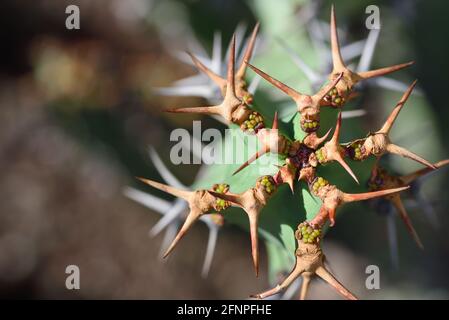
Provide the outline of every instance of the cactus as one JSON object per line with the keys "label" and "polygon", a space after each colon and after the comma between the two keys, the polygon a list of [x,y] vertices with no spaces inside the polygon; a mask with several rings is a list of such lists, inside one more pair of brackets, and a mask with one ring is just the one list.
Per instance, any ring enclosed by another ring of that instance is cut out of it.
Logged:
{"label": "cactus", "polygon": [[[449,161],[443,161],[433,164],[420,156],[392,142],[389,135],[396,119],[416,86],[416,80],[407,88],[380,129],[363,137],[347,142],[339,141],[347,104],[362,94],[357,85],[409,67],[413,61],[375,70],[367,70],[366,60],[362,67],[352,70],[346,65],[338,38],[336,16],[333,5],[330,16],[330,34],[332,71],[326,76],[310,69],[284,42],[282,45],[306,73],[313,87],[320,83],[314,94],[308,95],[283,83],[251,63],[257,39],[259,24],[255,26],[236,71],[236,35],[232,37],[228,52],[226,77],[211,69],[207,62],[189,53],[194,65],[219,88],[221,103],[206,106],[171,108],[166,111],[177,114],[204,114],[213,116],[228,125],[232,135],[226,137],[220,153],[234,151],[231,141],[235,138],[258,142],[259,148],[254,148],[244,163],[203,165],[205,170],[189,189],[168,178],[165,184],[139,177],[142,182],[184,200],[182,205],[171,218],[179,224],[181,213],[189,209],[182,226],[165,251],[164,257],[168,256],[197,220],[207,221],[213,231],[225,222],[238,224],[250,231],[251,254],[256,276],[259,272],[259,236],[266,240],[269,255],[280,257],[281,269],[287,269],[295,261],[293,270],[283,281],[272,289],[251,296],[257,298],[265,298],[278,293],[292,285],[299,276],[303,278],[300,298],[304,300],[312,276],[318,275],[346,299],[357,299],[354,295],[339,282],[324,265],[324,255],[321,244],[326,234],[326,225],[334,226],[336,222],[336,210],[346,203],[377,198],[389,201],[394,205],[418,245],[422,244],[408,217],[400,196],[416,178],[446,165]],[[337,162],[358,185],[360,180],[349,165],[355,161],[362,162],[371,158],[376,159],[368,184],[369,191],[359,193],[347,193],[341,190],[340,182],[320,175],[321,166]],[[288,96],[295,103],[286,108],[295,112],[287,112],[270,104],[259,102],[254,85],[247,86],[247,74],[249,69]],[[387,154],[395,154],[415,161],[427,167],[407,176],[392,176],[379,166],[379,159]],[[328,140],[332,129],[326,128],[320,116],[334,109],[338,111],[334,132]],[[127,195],[135,200],[145,202],[133,189],[127,189]],[[259,161],[263,156],[272,160],[268,166]],[[203,273],[210,268],[211,253],[208,249],[208,265]],[[177,206],[165,203],[164,207],[173,208]],[[168,224],[168,213],[163,219]],[[280,71],[275,77],[283,78]],[[274,119],[268,128],[269,119]],[[273,265],[272,273],[277,271]],[[280,165],[271,165],[275,161]]]}

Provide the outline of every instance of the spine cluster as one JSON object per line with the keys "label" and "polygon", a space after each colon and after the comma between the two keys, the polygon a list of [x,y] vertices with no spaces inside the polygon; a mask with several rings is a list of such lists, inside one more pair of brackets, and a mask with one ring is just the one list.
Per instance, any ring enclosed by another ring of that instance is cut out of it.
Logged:
{"label": "spine cluster", "polygon": [[[332,6],[330,28],[333,68],[322,88],[312,95],[307,95],[288,86],[249,63],[259,27],[257,24],[244,54],[244,62],[235,71],[235,35],[231,41],[228,63],[227,77],[223,78],[207,68],[192,55],[193,60],[197,67],[212,79],[220,88],[224,99],[219,105],[188,108],[175,108],[167,111],[178,113],[192,113],[216,115],[220,116],[228,123],[238,124],[243,132],[256,135],[262,143],[263,147],[237,170],[234,174],[245,174],[244,168],[267,152],[285,155],[285,163],[274,176],[261,176],[256,182],[254,187],[240,194],[232,193],[232,186],[217,182],[210,190],[183,191],[146,179],[141,179],[145,183],[184,199],[189,203],[190,211],[181,230],[166,254],[167,256],[182,237],[201,216],[218,211],[225,213],[227,208],[231,206],[241,208],[247,214],[250,226],[252,255],[256,274],[258,273],[258,221],[262,210],[281,184],[288,183],[293,192],[296,181],[304,181],[312,194],[321,200],[322,204],[314,219],[307,221],[301,221],[295,234],[298,242],[296,267],[286,280],[273,289],[254,296],[258,298],[264,298],[283,290],[298,276],[304,276],[303,288],[301,298],[305,297],[310,277],[315,274],[322,278],[347,299],[356,299],[353,295],[337,281],[323,265],[323,254],[320,247],[320,241],[323,236],[322,228],[328,222],[334,226],[336,209],[345,203],[383,197],[393,202],[416,241],[421,244],[400,201],[400,192],[407,189],[413,179],[448,163],[445,162],[433,164],[413,153],[391,142],[389,133],[400,111],[403,107],[415,86],[416,81],[411,84],[380,129],[366,137],[343,143],[339,141],[340,128],[342,124],[341,113],[337,121],[333,136],[328,140],[329,131],[322,137],[317,136],[317,131],[320,126],[320,113],[323,107],[331,107],[340,109],[353,98],[353,88],[358,82],[400,70],[411,65],[411,62],[369,71],[357,73],[347,67],[341,56],[334,9]],[[317,166],[336,161],[358,182],[357,178],[347,163],[347,159],[362,161],[370,157],[378,158],[387,153],[399,155],[423,164],[427,167],[410,176],[393,178],[377,167],[373,169],[368,192],[357,194],[349,194],[340,190],[324,178],[316,175]],[[271,128],[267,128],[262,114],[255,110],[253,95],[246,90],[245,75],[248,67],[286,94],[296,103],[300,125],[306,136],[301,140],[290,139],[279,132],[277,114]]]}

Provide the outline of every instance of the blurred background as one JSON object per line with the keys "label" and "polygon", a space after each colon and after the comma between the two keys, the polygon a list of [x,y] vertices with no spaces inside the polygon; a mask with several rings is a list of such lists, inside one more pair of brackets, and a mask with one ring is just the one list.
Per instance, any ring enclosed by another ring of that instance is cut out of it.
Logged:
{"label": "blurred background", "polygon": [[[261,22],[262,44],[254,59],[256,65],[264,67],[275,76],[290,72],[290,81],[303,81],[304,76],[275,39],[280,38],[297,46],[296,52],[306,59],[314,56],[312,48],[300,46],[311,17],[328,23],[331,1],[314,1],[312,11],[310,1],[164,0],[63,0],[2,0],[0,6],[1,35],[0,66],[0,298],[87,299],[91,298],[190,299],[211,299],[242,298],[269,287],[266,250],[262,247],[262,266],[259,278],[253,276],[247,233],[232,225],[222,228],[209,275],[205,280],[200,274],[208,232],[207,226],[200,224],[183,240],[170,258],[163,262],[158,258],[163,235],[150,238],[147,231],[161,218],[159,214],[125,197],[122,188],[131,185],[170,201],[169,196],[146,189],[134,181],[134,176],[144,176],[160,181],[160,177],[148,155],[148,146],[154,146],[171,171],[186,185],[192,184],[199,165],[175,166],[169,163],[170,131],[180,127],[190,130],[196,116],[182,117],[161,112],[166,107],[202,105],[204,98],[160,95],[153,88],[169,87],[176,80],[194,75],[198,72],[179,58],[178,52],[184,50],[211,52],[215,31],[221,31],[224,49],[237,26],[246,24],[246,36],[257,20]],[[442,171],[426,179],[421,192],[439,219],[434,226],[418,206],[409,205],[409,212],[424,243],[425,251],[418,250],[398,219],[398,261],[392,263],[384,216],[369,206],[351,206],[326,239],[326,251],[333,269],[343,283],[363,299],[411,299],[449,298],[449,245],[444,230],[449,226],[447,193],[449,170]],[[413,67],[392,76],[408,85],[415,78],[419,78],[420,94],[409,103],[399,118],[393,137],[401,140],[401,144],[432,161],[448,158],[449,120],[446,91],[449,83],[448,1],[337,1],[338,24],[348,35],[342,39],[347,43],[365,39],[369,33],[365,26],[365,7],[373,3],[380,8],[382,28],[372,63],[377,67],[415,60]],[[363,132],[376,129],[402,93],[368,87],[366,96],[359,106],[366,110],[366,116],[348,121]],[[364,269],[369,263],[381,267],[381,290],[366,290]],[[72,264],[79,266],[81,273],[81,289],[69,291],[65,286],[65,267]],[[67,30],[65,8],[71,4],[80,6],[80,30]],[[320,299],[339,298],[324,284],[317,281],[312,284],[310,298]],[[406,160],[394,159],[390,167],[401,173],[408,173],[420,167]],[[226,128],[212,118],[201,117],[203,130],[210,127]],[[349,128],[343,137],[348,140],[357,136]],[[260,84],[269,92],[276,91],[265,84]]]}

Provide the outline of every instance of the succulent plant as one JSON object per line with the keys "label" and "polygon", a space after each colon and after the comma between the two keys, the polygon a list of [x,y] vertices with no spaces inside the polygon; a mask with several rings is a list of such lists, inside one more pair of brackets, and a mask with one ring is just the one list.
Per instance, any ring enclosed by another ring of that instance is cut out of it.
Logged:
{"label": "succulent plant", "polygon": [[[344,107],[360,94],[357,84],[409,67],[413,62],[367,71],[366,58],[355,72],[346,65],[341,53],[334,7],[331,8],[330,32],[332,71],[325,77],[309,70],[300,63],[312,82],[321,82],[321,86],[311,95],[290,87],[250,63],[253,54],[259,28],[259,23],[255,27],[236,71],[236,35],[231,40],[228,55],[227,73],[225,77],[210,68],[193,54],[189,54],[195,66],[217,85],[222,99],[220,103],[206,106],[194,107],[172,108],[166,111],[174,113],[206,114],[218,117],[229,126],[232,135],[223,142],[221,152],[241,152],[232,145],[232,139],[248,139],[244,141],[259,141],[260,148],[252,148],[252,152],[243,163],[203,165],[205,171],[189,189],[166,178],[166,184],[143,178],[138,178],[144,183],[182,199],[183,206],[175,210],[178,226],[181,212],[189,209],[182,226],[165,252],[164,257],[168,256],[196,221],[211,217],[207,224],[221,226],[224,221],[241,225],[250,230],[251,253],[256,275],[259,271],[259,235],[266,240],[269,255],[275,252],[285,254],[284,269],[294,260],[293,270],[283,281],[274,288],[252,296],[258,298],[266,298],[287,289],[299,276],[303,278],[300,298],[304,300],[312,276],[316,275],[323,279],[346,299],[357,298],[339,282],[324,265],[324,254],[321,247],[327,224],[334,227],[336,220],[336,209],[346,203],[376,198],[390,201],[395,207],[418,245],[422,245],[401,201],[400,195],[418,177],[446,165],[449,161],[443,161],[433,164],[420,156],[392,142],[389,135],[395,121],[416,85],[416,80],[408,87],[381,128],[377,131],[345,143],[340,141]],[[365,193],[346,193],[339,189],[338,181],[330,182],[319,174],[320,167],[337,161],[358,184],[359,180],[349,165],[353,161],[364,161],[369,158],[377,159]],[[257,94],[246,86],[248,68],[289,96],[296,103],[294,116],[283,114],[272,105],[258,103]],[[427,167],[408,176],[391,176],[378,166],[378,160],[386,154],[396,154],[415,161]],[[323,134],[318,134],[322,125],[320,115],[330,109],[338,109],[338,116],[332,137],[328,139],[331,129]],[[128,196],[141,202],[146,202],[137,196],[136,190],[128,189]],[[268,157],[273,160],[267,166],[258,160],[262,157]],[[268,119],[274,119],[270,128]]]}

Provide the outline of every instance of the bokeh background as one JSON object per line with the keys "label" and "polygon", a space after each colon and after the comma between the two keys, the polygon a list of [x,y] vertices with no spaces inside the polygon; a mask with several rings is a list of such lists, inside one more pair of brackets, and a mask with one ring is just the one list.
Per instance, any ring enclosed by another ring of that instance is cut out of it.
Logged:
{"label": "bokeh background", "polygon": [[[173,298],[206,299],[245,298],[251,293],[268,288],[266,253],[263,247],[261,277],[254,278],[247,234],[238,227],[227,225],[221,233],[209,278],[203,279],[200,272],[207,238],[207,228],[200,224],[185,238],[171,257],[163,263],[158,258],[162,237],[148,238],[148,231],[159,219],[159,215],[125,197],[122,191],[127,184],[150,192],[134,181],[135,175],[161,179],[148,157],[148,146],[154,146],[175,175],[187,185],[191,183],[199,166],[174,166],[169,163],[170,131],[180,127],[191,128],[191,121],[197,117],[178,117],[161,112],[165,107],[203,104],[203,99],[191,97],[166,97],[155,94],[153,87],[168,87],[174,81],[197,73],[193,68],[177,59],[173,53],[198,42],[210,52],[214,31],[222,30],[224,47],[238,23],[245,23],[250,28],[259,20],[266,45],[258,52],[254,61],[276,74],[276,62],[263,60],[264,53],[286,61],[288,56],[273,39],[278,35],[287,41],[304,36],[301,11],[310,1],[164,0],[70,0],[3,0],[0,5],[1,37],[0,66],[0,298],[61,298],[65,299],[114,298]],[[419,208],[411,209],[410,213],[427,250],[419,251],[398,222],[399,268],[392,266],[385,229],[385,217],[366,206],[352,206],[328,235],[326,251],[334,271],[344,283],[363,299],[402,298],[424,299],[449,297],[449,243],[444,233],[449,225],[447,196],[449,170],[443,170],[426,180],[422,191],[439,217],[438,228],[433,227]],[[396,134],[404,145],[433,161],[448,157],[449,111],[447,104],[449,51],[447,39],[449,2],[445,1],[337,1],[338,24],[350,34],[348,42],[366,38],[367,32],[364,23],[366,6],[372,4],[380,6],[383,27],[374,59],[375,67],[416,60],[414,67],[393,76],[407,83],[417,77],[422,94],[417,105],[410,104],[400,117]],[[368,115],[348,123],[360,122],[365,129],[376,128],[401,93],[369,89],[363,105]],[[366,291],[364,269],[369,263],[381,267],[381,290]],[[79,265],[81,272],[81,289],[70,291],[65,288],[65,267],[71,264]],[[65,7],[70,4],[78,5],[81,12],[81,30],[65,29]],[[312,285],[310,298],[337,298],[335,294],[318,281]],[[328,22],[331,1],[318,1],[316,16]],[[405,160],[393,160],[393,168],[405,174],[419,167]],[[203,128],[224,126],[212,119],[203,118]],[[292,28],[287,32],[282,21],[297,22],[298,36]],[[300,70],[284,63],[282,67],[300,78]],[[310,48],[300,48],[307,57]]]}

